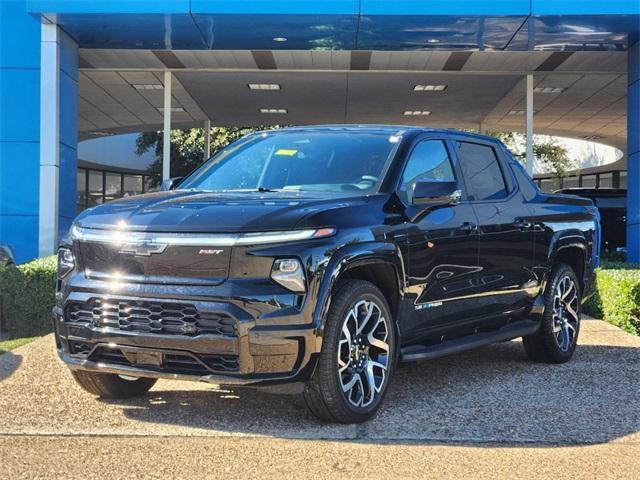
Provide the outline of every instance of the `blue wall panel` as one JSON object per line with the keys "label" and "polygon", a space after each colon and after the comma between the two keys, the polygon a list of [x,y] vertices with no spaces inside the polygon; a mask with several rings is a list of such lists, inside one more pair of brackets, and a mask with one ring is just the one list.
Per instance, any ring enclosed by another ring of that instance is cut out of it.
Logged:
{"label": "blue wall panel", "polygon": [[38,227],[39,219],[37,215],[27,216],[3,216],[0,216],[0,241],[5,244],[11,247],[19,264],[38,257]]}
{"label": "blue wall panel", "polygon": [[639,76],[640,66],[640,43],[636,42],[629,52],[628,61],[629,82],[627,98],[628,105],[627,114],[628,127],[627,168],[628,172],[627,187],[627,248],[628,252],[627,259],[633,262],[640,262],[640,80]]}
{"label": "blue wall panel", "polygon": [[190,0],[27,0],[27,8],[29,12],[34,13],[131,13],[189,13],[190,4]]}
{"label": "blue wall panel", "polygon": [[611,14],[615,15],[628,14],[640,15],[640,1],[636,0],[567,0],[563,1],[555,0],[532,0],[532,15],[602,15]]}
{"label": "blue wall panel", "polygon": [[40,68],[40,24],[39,20],[29,15],[25,15],[25,0],[0,0],[0,31],[2,35],[0,42],[0,68]]}
{"label": "blue wall panel", "polygon": [[481,15],[530,15],[530,0],[490,0],[486,1],[474,0],[459,0],[453,1],[431,0],[361,0],[361,14],[366,15]]}
{"label": "blue wall panel", "polygon": [[243,14],[301,14],[324,15],[356,15],[359,10],[359,0],[276,0],[272,1],[268,0],[191,0],[191,13]]}
{"label": "blue wall panel", "polygon": [[0,216],[7,215],[37,215],[39,208],[39,142],[0,142],[0,183],[1,187],[0,194]]}
{"label": "blue wall panel", "polygon": [[0,90],[0,141],[39,141],[39,117],[40,73],[39,69],[8,69],[2,68],[0,72],[2,88]]}

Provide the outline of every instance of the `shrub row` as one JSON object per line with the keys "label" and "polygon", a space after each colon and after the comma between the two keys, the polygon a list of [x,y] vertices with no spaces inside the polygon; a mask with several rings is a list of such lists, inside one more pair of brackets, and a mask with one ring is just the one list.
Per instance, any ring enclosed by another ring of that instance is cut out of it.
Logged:
{"label": "shrub row", "polygon": [[31,337],[49,333],[52,329],[51,313],[55,303],[56,265],[56,256],[35,260],[17,267],[0,267],[0,307],[1,323],[3,327],[9,334],[11,338]]}
{"label": "shrub row", "polygon": [[624,263],[604,263],[601,267],[596,269],[595,280],[596,294],[584,305],[583,312],[606,321],[621,328],[630,333],[640,335],[640,265]]}

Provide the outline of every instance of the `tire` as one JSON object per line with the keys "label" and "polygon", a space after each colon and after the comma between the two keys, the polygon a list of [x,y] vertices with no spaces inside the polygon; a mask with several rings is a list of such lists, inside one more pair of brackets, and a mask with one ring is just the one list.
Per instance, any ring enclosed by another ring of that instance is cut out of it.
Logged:
{"label": "tire", "polygon": [[581,294],[579,281],[573,269],[565,263],[555,265],[552,270],[544,297],[544,312],[539,330],[534,334],[523,337],[523,344],[529,359],[535,362],[560,364],[569,361],[572,357],[576,347],[580,328],[581,302]]}
{"label": "tire", "polygon": [[100,373],[72,370],[71,373],[77,383],[86,391],[101,398],[114,399],[122,399],[135,397],[145,394],[156,383],[157,379],[151,378],[147,378],[127,379],[115,374]]}
{"label": "tire", "polygon": [[313,376],[306,384],[303,395],[307,407],[320,421],[343,423],[357,423],[365,421],[373,417],[381,405],[395,366],[395,353],[396,331],[387,301],[379,289],[369,281],[349,280],[338,285],[333,295],[326,320],[322,350]]}

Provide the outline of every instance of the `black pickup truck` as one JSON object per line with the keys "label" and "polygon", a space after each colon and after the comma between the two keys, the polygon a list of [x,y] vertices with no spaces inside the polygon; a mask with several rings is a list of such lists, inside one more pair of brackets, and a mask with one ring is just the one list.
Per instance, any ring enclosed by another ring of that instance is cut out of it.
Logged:
{"label": "black pickup truck", "polygon": [[58,353],[83,389],[102,397],[129,397],[146,393],[159,378],[196,380],[226,385],[262,387],[301,392],[311,412],[324,421],[361,422],[376,414],[398,363],[429,359],[488,344],[522,337],[527,356],[534,361],[556,363],[569,361],[577,345],[582,300],[590,290],[592,274],[598,263],[599,214],[589,199],[541,193],[501,142],[492,138],[453,131],[391,126],[335,126],[291,128],[250,134],[222,150],[167,191],[122,199],[85,211],[75,221],[69,235],[59,248],[57,302],[53,313]]}

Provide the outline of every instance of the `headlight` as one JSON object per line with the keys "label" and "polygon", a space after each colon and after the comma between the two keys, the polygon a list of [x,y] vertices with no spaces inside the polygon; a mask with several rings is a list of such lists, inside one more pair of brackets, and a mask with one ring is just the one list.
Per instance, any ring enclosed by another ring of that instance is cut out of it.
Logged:
{"label": "headlight", "polygon": [[58,278],[63,278],[67,275],[74,269],[75,265],[75,258],[73,253],[71,249],[64,247],[60,247],[58,251],[58,255],[57,270]]}
{"label": "headlight", "polygon": [[297,259],[276,259],[272,268],[271,277],[275,282],[292,291],[298,293],[304,293],[306,289],[305,277],[301,262]]}

